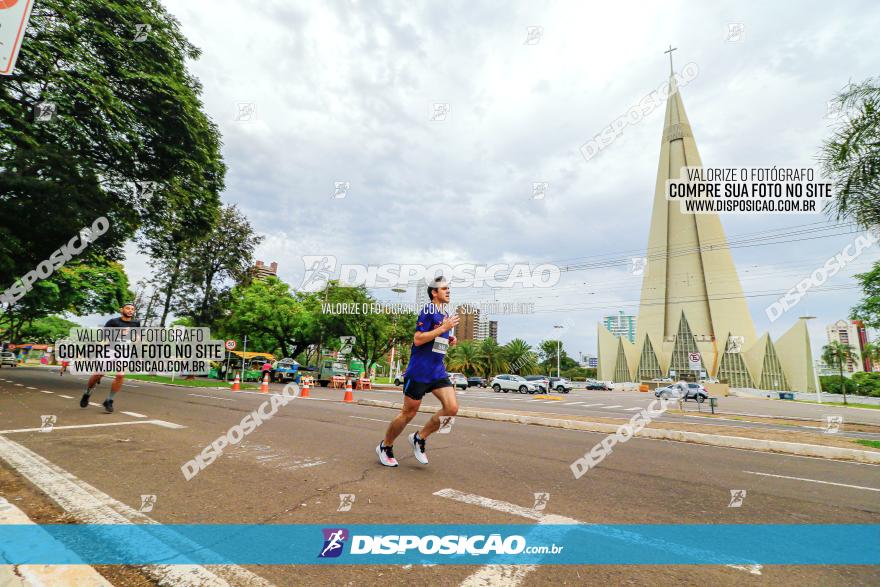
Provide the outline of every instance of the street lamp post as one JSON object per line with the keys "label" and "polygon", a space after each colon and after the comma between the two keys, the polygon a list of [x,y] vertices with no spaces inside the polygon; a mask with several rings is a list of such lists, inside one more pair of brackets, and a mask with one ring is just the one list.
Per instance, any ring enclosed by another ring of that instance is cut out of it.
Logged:
{"label": "street lamp post", "polygon": [[[560,340],[561,339],[557,338],[557,377],[561,377],[560,362]],[[561,325],[554,325],[554,329],[561,329],[564,327]]]}
{"label": "street lamp post", "polygon": [[[393,379],[395,375],[395,358],[398,341],[395,336],[391,357],[389,372],[389,383],[393,383]],[[400,302],[400,295],[408,290],[404,289],[406,288],[396,287],[391,290],[398,294],[398,306]],[[397,312],[393,313],[393,323],[396,331]]]}

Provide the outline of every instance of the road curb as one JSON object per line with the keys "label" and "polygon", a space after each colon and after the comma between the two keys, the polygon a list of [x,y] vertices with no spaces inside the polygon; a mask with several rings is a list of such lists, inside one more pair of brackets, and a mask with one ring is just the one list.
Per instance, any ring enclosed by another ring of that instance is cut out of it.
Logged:
{"label": "road curb", "polygon": [[[880,464],[880,452],[866,451],[855,449],[770,440],[765,440],[664,429],[644,428],[634,435],[641,438],[675,441],[715,446],[838,460],[842,460],[873,464]],[[489,420],[527,424],[565,429],[605,433],[616,433],[620,426],[610,424],[496,412],[488,412],[465,408],[460,408],[456,416]],[[403,404],[386,401],[359,399],[356,404],[368,406],[399,409]],[[440,406],[420,406],[419,412],[433,413],[439,410]]]}

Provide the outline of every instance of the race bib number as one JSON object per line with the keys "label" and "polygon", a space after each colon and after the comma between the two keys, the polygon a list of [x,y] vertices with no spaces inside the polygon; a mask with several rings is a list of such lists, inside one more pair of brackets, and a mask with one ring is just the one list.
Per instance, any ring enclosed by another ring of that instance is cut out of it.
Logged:
{"label": "race bib number", "polygon": [[433,344],[432,351],[436,353],[446,354],[449,346],[449,342],[448,339],[439,336],[433,340]]}

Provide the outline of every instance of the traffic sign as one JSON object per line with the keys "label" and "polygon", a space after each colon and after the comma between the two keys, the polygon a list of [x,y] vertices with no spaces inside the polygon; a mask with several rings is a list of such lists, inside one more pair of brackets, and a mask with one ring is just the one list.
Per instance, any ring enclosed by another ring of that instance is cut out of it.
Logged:
{"label": "traffic sign", "polygon": [[33,6],[34,0],[0,0],[0,75],[12,75],[24,35]]}
{"label": "traffic sign", "polygon": [[236,348],[236,344],[237,344],[235,340],[230,339],[225,341],[225,348],[230,351],[234,350]]}
{"label": "traffic sign", "polygon": [[692,352],[688,354],[689,369],[693,371],[700,371],[702,365],[701,360],[701,356],[699,352]]}

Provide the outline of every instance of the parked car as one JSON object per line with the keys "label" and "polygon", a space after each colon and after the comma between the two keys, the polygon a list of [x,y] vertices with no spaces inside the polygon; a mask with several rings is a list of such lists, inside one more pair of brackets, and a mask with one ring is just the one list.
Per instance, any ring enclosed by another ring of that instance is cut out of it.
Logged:
{"label": "parked car", "polygon": [[[700,384],[694,383],[687,383],[687,391],[682,399],[686,400],[690,399],[694,399],[699,403],[701,403],[710,396],[705,387]],[[655,390],[655,396],[659,398],[670,399],[678,399],[682,397],[682,392],[676,384],[672,386],[662,387]]]}
{"label": "parked car", "polygon": [[496,393],[502,391],[506,393],[510,391],[517,391],[524,394],[527,393],[532,394],[540,392],[540,387],[534,383],[526,380],[523,376],[509,374],[501,374],[492,379],[491,386]]}
{"label": "parked car", "polygon": [[11,352],[6,351],[4,352],[0,352],[0,366],[9,366],[16,367],[18,363],[17,359],[15,354]]}
{"label": "parked car", "polygon": [[603,390],[610,391],[612,388],[606,382],[590,379],[586,379],[586,390]]}
{"label": "parked car", "polygon": [[396,375],[394,379],[394,385],[398,386],[402,386],[404,382],[404,375],[405,374],[401,373],[397,375]]}
{"label": "parked car", "polygon": [[550,378],[545,376],[537,375],[531,375],[525,377],[526,380],[531,382],[537,385],[541,388],[541,392],[546,393],[550,388]]}
{"label": "parked car", "polygon": [[468,380],[462,373],[452,373],[448,373],[448,377],[452,383],[454,388],[460,388],[464,390],[468,389]]}
{"label": "parked car", "polygon": [[488,387],[488,383],[486,379],[482,377],[467,377],[468,387],[480,387],[484,388]]}
{"label": "parked car", "polygon": [[570,380],[560,377],[551,377],[549,380],[549,388],[558,392],[567,394],[574,388]]}

